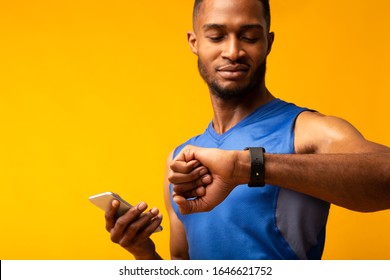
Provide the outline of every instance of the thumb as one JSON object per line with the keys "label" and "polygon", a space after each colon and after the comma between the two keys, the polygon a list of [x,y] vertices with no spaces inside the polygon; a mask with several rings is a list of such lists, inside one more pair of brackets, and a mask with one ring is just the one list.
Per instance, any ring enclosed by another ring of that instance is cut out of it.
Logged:
{"label": "thumb", "polygon": [[176,204],[178,205],[180,213],[183,215],[189,214],[193,213],[193,209],[192,200],[188,200],[184,197],[179,195],[174,195],[173,199]]}
{"label": "thumb", "polygon": [[205,212],[210,211],[214,208],[211,204],[207,203],[205,197],[199,197],[192,199],[187,199],[182,196],[176,194],[173,198],[174,201],[178,206],[181,214],[185,215],[188,214],[200,212]]}

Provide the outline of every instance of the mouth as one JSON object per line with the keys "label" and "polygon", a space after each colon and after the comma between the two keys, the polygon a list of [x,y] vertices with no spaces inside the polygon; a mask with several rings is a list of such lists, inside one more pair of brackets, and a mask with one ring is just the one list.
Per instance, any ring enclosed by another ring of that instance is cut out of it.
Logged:
{"label": "mouth", "polygon": [[249,66],[248,66],[244,64],[227,64],[229,65],[224,65],[216,68],[217,71],[220,76],[225,79],[230,80],[239,80],[244,78],[249,70]]}

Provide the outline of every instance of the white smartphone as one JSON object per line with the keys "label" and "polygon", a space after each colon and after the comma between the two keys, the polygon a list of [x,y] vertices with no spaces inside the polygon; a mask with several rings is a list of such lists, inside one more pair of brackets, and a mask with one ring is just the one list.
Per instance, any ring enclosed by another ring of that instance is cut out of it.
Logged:
{"label": "white smartphone", "polygon": [[[118,195],[114,193],[110,192],[105,192],[95,195],[89,197],[89,201],[93,203],[95,205],[100,208],[104,211],[106,211],[106,210],[113,199],[117,200],[121,203],[120,204],[118,211],[118,216],[122,215],[133,206]],[[161,225],[153,232],[158,232],[162,231],[162,227]]]}

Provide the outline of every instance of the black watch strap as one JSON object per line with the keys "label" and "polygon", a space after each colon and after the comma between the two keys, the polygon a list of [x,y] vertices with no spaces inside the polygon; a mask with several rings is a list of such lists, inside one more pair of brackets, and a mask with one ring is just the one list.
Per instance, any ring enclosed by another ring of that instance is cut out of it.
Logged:
{"label": "black watch strap", "polygon": [[250,180],[248,184],[249,187],[261,187],[265,185],[264,178],[265,174],[264,165],[264,157],[265,149],[261,147],[248,147],[244,150],[249,150],[250,154],[251,165],[251,169]]}

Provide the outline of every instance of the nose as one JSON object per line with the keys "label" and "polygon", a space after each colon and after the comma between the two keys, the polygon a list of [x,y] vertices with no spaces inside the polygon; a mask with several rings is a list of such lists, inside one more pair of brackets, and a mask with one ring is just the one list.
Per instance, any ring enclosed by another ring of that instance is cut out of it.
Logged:
{"label": "nose", "polygon": [[233,37],[227,39],[224,44],[222,53],[222,57],[231,61],[235,61],[237,60],[244,55],[244,51],[241,46],[240,42],[237,38]]}

